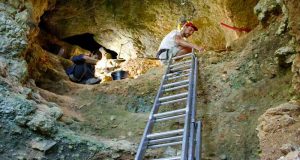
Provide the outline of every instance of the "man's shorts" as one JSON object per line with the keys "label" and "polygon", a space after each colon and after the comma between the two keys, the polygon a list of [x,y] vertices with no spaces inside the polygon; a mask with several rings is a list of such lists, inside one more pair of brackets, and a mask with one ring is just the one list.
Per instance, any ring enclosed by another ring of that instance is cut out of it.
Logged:
{"label": "man's shorts", "polygon": [[170,49],[163,49],[159,50],[158,54],[159,52],[158,59],[165,65],[167,65],[169,61],[172,57],[176,56],[177,52],[178,54],[179,49],[176,47],[174,47]]}

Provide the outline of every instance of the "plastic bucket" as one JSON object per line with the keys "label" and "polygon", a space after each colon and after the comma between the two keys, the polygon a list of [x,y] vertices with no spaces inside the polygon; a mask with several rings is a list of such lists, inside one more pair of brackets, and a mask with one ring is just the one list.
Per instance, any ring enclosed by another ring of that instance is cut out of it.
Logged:
{"label": "plastic bucket", "polygon": [[115,80],[119,80],[127,78],[127,72],[125,71],[119,70],[121,71],[116,71],[111,73],[112,79]]}

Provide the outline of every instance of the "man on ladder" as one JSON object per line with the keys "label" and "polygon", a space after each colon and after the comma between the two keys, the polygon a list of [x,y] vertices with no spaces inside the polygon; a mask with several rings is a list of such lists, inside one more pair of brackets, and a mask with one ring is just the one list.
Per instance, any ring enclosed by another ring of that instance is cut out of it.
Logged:
{"label": "man on ladder", "polygon": [[159,47],[159,50],[157,54],[157,58],[161,60],[162,63],[166,65],[171,58],[177,56],[183,55],[192,52],[192,48],[193,48],[200,51],[200,52],[204,50],[203,48],[187,41],[186,42],[186,38],[190,37],[195,31],[198,31],[198,28],[191,22],[186,22],[181,30],[174,30],[165,36],[161,43]]}
{"label": "man on ladder", "polygon": [[[198,60],[194,53],[195,49],[203,52],[203,48],[188,42],[184,39],[191,36],[194,32],[198,30],[196,26],[190,22],[186,22],[181,31],[175,30],[173,31],[166,36],[161,43],[157,57],[165,64],[167,65],[166,72],[163,76],[161,83],[146,125],[143,136],[139,145],[135,159],[136,160],[142,160],[148,149],[152,150],[154,149],[171,146],[181,146],[181,150],[180,155],[173,155],[170,157],[166,157],[162,156],[159,160],[201,160],[201,121],[196,122],[196,106],[197,90]],[[169,128],[161,130],[153,130],[154,126],[159,125],[171,120],[182,120],[183,125],[176,129]],[[160,109],[171,105],[176,107],[169,111],[165,111]],[[175,61],[182,58],[186,59],[183,61]]]}

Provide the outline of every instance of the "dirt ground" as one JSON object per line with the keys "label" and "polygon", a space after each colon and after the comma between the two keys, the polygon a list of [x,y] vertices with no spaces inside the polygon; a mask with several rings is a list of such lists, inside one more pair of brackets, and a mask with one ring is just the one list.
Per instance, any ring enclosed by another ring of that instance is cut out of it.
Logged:
{"label": "dirt ground", "polygon": [[[64,114],[60,120],[64,123],[68,124],[70,128],[74,128],[83,133],[102,137],[112,139],[116,139],[120,140],[124,139],[135,142],[139,141],[144,129],[148,114],[152,107],[153,103],[164,69],[156,60],[142,60],[134,62],[126,62],[123,66],[134,78],[129,78],[121,80],[105,82],[95,85],[88,85],[78,84],[68,81],[62,80],[61,87],[50,87],[56,85],[50,83],[41,87],[46,89],[39,89],[40,94],[48,101],[54,102],[58,104],[62,107]],[[157,65],[158,67],[150,68]]]}

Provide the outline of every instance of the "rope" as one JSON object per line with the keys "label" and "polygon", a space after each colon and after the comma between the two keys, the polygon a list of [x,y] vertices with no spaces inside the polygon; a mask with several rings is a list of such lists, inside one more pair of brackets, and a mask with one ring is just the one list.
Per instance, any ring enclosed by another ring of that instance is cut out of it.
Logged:
{"label": "rope", "polygon": [[240,28],[228,25],[222,22],[220,24],[225,27],[239,32],[247,32],[247,33],[251,31],[251,29],[249,28]]}

